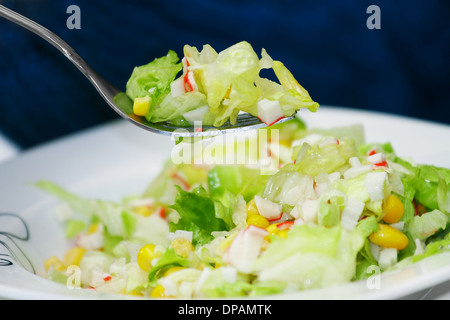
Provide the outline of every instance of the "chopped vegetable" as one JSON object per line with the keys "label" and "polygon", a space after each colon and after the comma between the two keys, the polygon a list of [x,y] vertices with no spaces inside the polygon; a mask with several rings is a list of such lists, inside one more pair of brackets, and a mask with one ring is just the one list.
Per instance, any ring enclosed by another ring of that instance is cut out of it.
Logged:
{"label": "chopped vegetable", "polygon": [[[180,62],[176,53],[170,50],[166,57],[159,58],[146,65],[135,68],[127,84],[126,94],[134,103],[133,108],[135,115],[144,117],[150,122],[164,122],[168,121],[175,124],[187,123],[192,126],[195,121],[201,121],[203,125],[219,127],[228,121],[235,124],[239,112],[245,112],[257,117],[268,125],[272,125],[282,118],[294,115],[295,111],[306,108],[313,112],[317,111],[319,105],[311,99],[308,93],[297,81],[285,66],[280,61],[274,61],[263,48],[261,60],[248,42],[242,41],[218,53],[210,46],[206,44],[200,52],[197,48],[186,45],[183,50],[184,56]],[[272,68],[281,84],[260,77],[261,70]]]}

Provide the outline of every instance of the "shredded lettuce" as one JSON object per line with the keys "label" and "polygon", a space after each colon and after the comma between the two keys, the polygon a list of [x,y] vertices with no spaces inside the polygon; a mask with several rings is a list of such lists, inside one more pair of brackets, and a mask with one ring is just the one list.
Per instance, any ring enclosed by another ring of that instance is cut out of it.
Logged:
{"label": "shredded lettuce", "polygon": [[[307,289],[318,288],[345,283],[351,280],[355,276],[357,254],[362,247],[367,236],[374,231],[373,228],[367,228],[367,221],[362,228],[358,228],[352,233],[339,226],[329,228],[315,225],[302,225],[293,227],[289,232],[287,239],[281,239],[271,244],[254,266],[260,280],[265,281],[277,281],[293,284],[299,289]],[[373,223],[373,218],[369,218]]]}
{"label": "shredded lettuce", "polygon": [[[180,217],[176,223],[172,222],[170,228],[172,232],[176,230],[184,230],[193,232],[193,240],[192,242],[194,246],[205,244],[213,240],[212,232],[219,231],[226,231],[231,229],[230,225],[227,226],[226,222],[221,218],[217,217],[216,212],[216,207],[214,201],[203,187],[199,187],[190,192],[185,191],[178,187],[178,193],[175,200],[175,204],[170,207],[176,210]],[[232,221],[231,217],[224,217],[226,221]]]}
{"label": "shredded lettuce", "polygon": [[[142,97],[150,96],[153,106],[158,106],[170,92],[170,85],[182,68],[182,65],[177,55],[174,51],[169,51],[166,56],[156,59],[146,65],[134,68],[130,78],[127,83],[126,88],[126,93],[131,100]],[[152,112],[148,112],[150,113],[146,116],[147,120],[151,121]]]}
{"label": "shredded lettuce", "polygon": [[190,263],[188,259],[184,258],[177,254],[176,254],[174,250],[169,248],[165,252],[162,257],[158,259],[157,263],[152,268],[148,275],[149,283],[153,283],[163,275],[165,271],[166,271],[172,267],[179,266],[183,267],[187,267]]}
{"label": "shredded lettuce", "polygon": [[80,233],[85,230],[86,226],[86,222],[82,220],[79,220],[71,219],[66,222],[65,230],[65,234],[67,239],[71,239],[73,238]]}
{"label": "shredded lettuce", "polygon": [[269,177],[261,175],[260,169],[253,169],[242,166],[235,166],[217,165],[208,172],[208,187],[212,196],[220,196],[226,191],[228,191],[235,195],[242,194],[247,202],[257,194],[263,193],[264,183]]}
{"label": "shredded lettuce", "polygon": [[181,96],[174,97],[171,95],[167,95],[165,99],[161,103],[159,107],[156,107],[152,114],[151,119],[152,123],[153,122],[175,121],[183,119],[183,114],[196,109],[202,106],[206,106],[206,96],[200,92],[194,91],[196,92],[188,92]]}
{"label": "shredded lettuce", "polygon": [[436,209],[430,212],[426,213],[419,216],[415,216],[408,224],[408,231],[414,239],[425,240],[430,236],[434,234],[440,229],[444,229],[447,225],[448,219],[447,215]]}
{"label": "shredded lettuce", "polygon": [[278,281],[257,281],[250,283],[247,275],[238,275],[237,280],[232,282],[223,277],[223,268],[218,268],[218,269],[211,271],[205,282],[201,285],[201,291],[205,296],[213,298],[240,297],[254,297],[281,293],[286,288],[286,284]]}
{"label": "shredded lettuce", "polygon": [[316,144],[312,146],[307,143],[301,145],[294,148],[295,162],[292,166],[294,169],[309,175],[316,176],[322,173],[330,173],[341,170],[348,167],[348,160],[353,157],[358,157],[358,152],[354,140],[348,136],[344,138],[340,139],[338,144]]}
{"label": "shredded lettuce", "polygon": [[[313,112],[317,111],[319,104],[311,99],[310,95],[297,81],[287,68],[280,61],[274,61],[263,48],[260,59],[249,43],[245,41],[241,41],[218,53],[209,45],[205,45],[201,51],[194,47],[185,44],[183,51],[183,63],[179,62],[178,57],[174,51],[170,51],[166,56],[157,59],[146,65],[135,68],[127,84],[126,93],[131,100],[142,97],[150,96],[151,108],[145,117],[150,122],[162,122],[169,121],[173,124],[181,126],[192,125],[192,121],[183,117],[188,113],[207,106],[202,118],[203,125],[219,127],[228,121],[234,124],[240,112],[246,112],[258,117],[257,102],[265,98],[278,101],[284,116],[291,116],[299,109],[306,108]],[[259,77],[262,69],[273,69],[280,83]],[[179,89],[175,92],[171,88],[172,84]],[[183,69],[182,76],[178,73]]]}

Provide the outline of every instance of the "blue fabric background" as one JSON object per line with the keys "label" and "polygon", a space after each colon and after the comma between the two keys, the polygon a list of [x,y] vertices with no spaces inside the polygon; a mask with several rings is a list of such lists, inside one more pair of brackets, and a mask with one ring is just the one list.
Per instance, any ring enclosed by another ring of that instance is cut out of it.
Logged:
{"label": "blue fabric background", "polygon": [[[274,59],[283,61],[314,99],[323,105],[336,105],[401,114],[450,124],[450,2],[446,0],[381,0],[369,1],[361,0],[275,1],[233,0],[221,1],[203,0],[129,1],[107,0],[33,0],[11,1],[5,0],[0,3],[44,25],[69,43],[98,72],[117,86],[123,88],[134,66],[145,64],[173,49],[181,56],[183,44],[188,44],[200,47],[208,42],[218,51],[244,39],[253,45],[257,53],[264,47]],[[117,118],[116,114],[104,103],[84,76],[55,49],[38,37],[0,18],[0,130],[23,148],[27,148]],[[381,9],[381,30],[370,30],[366,27],[367,7],[376,3]],[[77,4],[81,10],[81,30],[69,30],[66,26],[67,6]]]}

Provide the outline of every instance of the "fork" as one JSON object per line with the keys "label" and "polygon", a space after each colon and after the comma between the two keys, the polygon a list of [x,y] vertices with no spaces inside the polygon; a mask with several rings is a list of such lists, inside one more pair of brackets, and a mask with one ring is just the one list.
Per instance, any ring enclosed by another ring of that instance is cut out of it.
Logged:
{"label": "fork", "polygon": [[[35,22],[0,4],[0,16],[1,16],[36,34],[48,42],[56,48],[78,68],[86,77],[96,89],[101,96],[112,109],[123,118],[143,129],[159,134],[180,137],[212,136],[225,133],[236,133],[240,131],[261,128],[267,126],[257,118],[247,113],[238,114],[237,123],[233,124],[229,122],[220,127],[204,126],[199,130],[196,126],[186,127],[177,127],[172,125],[168,122],[153,123],[148,121],[143,117],[137,116],[133,113],[132,107],[133,103],[129,97],[123,92],[107,81],[94,70],[77,54],[75,50],[58,36],[46,28]],[[282,118],[276,124],[291,120],[295,116]]]}

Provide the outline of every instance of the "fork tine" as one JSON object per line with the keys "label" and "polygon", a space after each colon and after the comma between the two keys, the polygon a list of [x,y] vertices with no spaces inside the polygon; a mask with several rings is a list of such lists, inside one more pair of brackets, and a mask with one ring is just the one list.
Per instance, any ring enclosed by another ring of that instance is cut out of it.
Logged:
{"label": "fork tine", "polygon": [[[146,130],[165,135],[172,135],[176,137],[194,137],[205,136],[203,137],[218,135],[226,133],[233,133],[240,131],[256,129],[268,126],[259,120],[258,118],[248,113],[239,113],[236,124],[232,124],[228,121],[220,127],[208,126],[202,126],[200,129],[194,126],[184,127],[178,127],[166,122],[153,123],[146,120],[145,117],[136,116],[132,110],[132,102],[122,91],[114,97],[115,111],[125,119],[132,121],[136,125]],[[279,120],[276,124],[284,122],[293,119],[293,116]]]}

